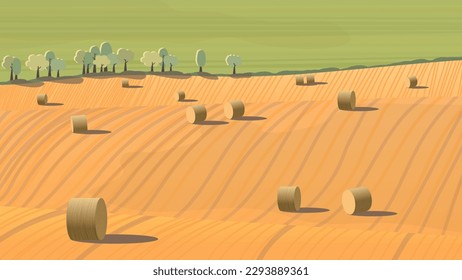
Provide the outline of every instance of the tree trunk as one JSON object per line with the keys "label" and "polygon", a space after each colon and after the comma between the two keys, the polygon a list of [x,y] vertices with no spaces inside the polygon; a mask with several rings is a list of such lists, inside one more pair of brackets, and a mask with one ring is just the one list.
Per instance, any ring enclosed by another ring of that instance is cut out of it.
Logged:
{"label": "tree trunk", "polygon": [[90,72],[90,64],[87,64],[86,69],[86,73],[89,74]]}
{"label": "tree trunk", "polygon": [[13,80],[13,68],[14,67],[10,66],[10,81]]}
{"label": "tree trunk", "polygon": [[113,67],[113,71],[115,74],[116,70],[116,64],[114,64]]}
{"label": "tree trunk", "polygon": [[199,72],[202,72],[203,70],[201,65],[199,68]]}
{"label": "tree trunk", "polygon": [[57,70],[57,78],[60,78],[60,70]]}
{"label": "tree trunk", "polygon": [[97,73],[97,68],[95,64],[93,66],[93,73]]}
{"label": "tree trunk", "polygon": [[49,60],[48,73],[48,77],[52,77],[51,68],[51,59]]}
{"label": "tree trunk", "polygon": [[40,67],[37,67],[36,74],[36,78],[39,79],[40,77],[39,70],[40,72]]}
{"label": "tree trunk", "polygon": [[236,66],[237,65],[233,64],[233,74],[236,74]]}
{"label": "tree trunk", "polygon": [[103,65],[101,65],[100,68],[100,72],[101,74],[104,70],[103,69]]}
{"label": "tree trunk", "polygon": [[125,60],[124,65],[124,72],[128,71],[127,70],[127,65],[128,61]]}
{"label": "tree trunk", "polygon": [[18,80],[18,75],[15,75],[15,80]]}
{"label": "tree trunk", "polygon": [[165,67],[164,60],[164,56],[162,56],[162,67],[161,71],[164,72],[165,70],[164,65]]}
{"label": "tree trunk", "polygon": [[107,66],[105,67],[104,68],[104,72],[108,72],[108,66]]}
{"label": "tree trunk", "polygon": [[83,62],[82,66],[83,65],[82,71],[82,75],[85,75],[85,69],[86,71],[85,66],[85,65]]}
{"label": "tree trunk", "polygon": [[170,72],[171,72],[173,68],[172,69],[172,64],[170,64]]}
{"label": "tree trunk", "polygon": [[151,72],[154,72],[154,63],[151,63]]}

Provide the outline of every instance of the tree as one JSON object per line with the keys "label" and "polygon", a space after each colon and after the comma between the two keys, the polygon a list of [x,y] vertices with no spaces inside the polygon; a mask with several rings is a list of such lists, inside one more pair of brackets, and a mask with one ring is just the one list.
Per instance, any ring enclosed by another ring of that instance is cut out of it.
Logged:
{"label": "tree", "polygon": [[117,54],[120,60],[124,62],[124,71],[125,73],[128,69],[127,68],[127,63],[134,59],[134,53],[131,51],[127,49],[121,48],[119,48],[117,52]]}
{"label": "tree", "polygon": [[165,70],[165,58],[168,54],[167,48],[163,48],[163,47],[158,50],[158,54],[162,59],[162,70],[160,71],[164,72]]}
{"label": "tree", "polygon": [[82,76],[83,74],[84,76],[86,67],[84,59],[85,55],[85,53],[84,51],[79,49],[79,50],[76,51],[74,57],[74,61],[77,63],[82,64]]}
{"label": "tree", "polygon": [[160,64],[162,60],[156,51],[145,51],[143,54],[143,55],[140,60],[144,65],[150,67],[151,70],[149,71],[154,72],[154,67],[156,64]]}
{"label": "tree", "polygon": [[35,70],[36,72],[36,77],[37,79],[40,78],[40,71],[46,69],[48,65],[48,62],[45,57],[41,54],[35,55],[36,54],[33,54],[29,55],[28,59],[25,64],[30,70]]}
{"label": "tree", "polygon": [[172,55],[167,55],[164,60],[166,65],[170,67],[169,71],[172,71],[173,70],[173,66],[177,65],[178,64],[178,60],[176,56]]}
{"label": "tree", "polygon": [[48,51],[45,52],[45,57],[48,62],[48,77],[49,77],[53,76],[51,74],[52,68],[51,64],[52,60],[56,58],[56,57],[53,51],[48,50]]}
{"label": "tree", "polygon": [[109,60],[108,56],[104,55],[98,55],[95,57],[94,64],[94,65],[100,67],[100,72],[103,72],[103,69],[109,65],[110,64],[110,60]]}
{"label": "tree", "polygon": [[2,68],[10,70],[10,81],[14,80],[13,79],[13,63],[14,57],[8,55],[4,57],[2,63]]}
{"label": "tree", "polygon": [[52,70],[53,68],[56,72],[57,70],[57,78],[61,77],[60,76],[60,71],[64,70],[66,67],[65,63],[63,59],[56,58],[52,60],[51,64]]}
{"label": "tree", "polygon": [[225,59],[227,65],[229,66],[233,66],[233,74],[236,74],[236,66],[240,66],[242,63],[240,57],[238,55],[230,54]]}
{"label": "tree", "polygon": [[109,65],[112,65],[113,70],[112,70],[115,74],[116,70],[116,65],[120,63],[121,63],[121,61],[117,55],[113,53],[110,54],[106,56],[108,57],[110,61]]}
{"label": "tree", "polygon": [[[113,53],[112,47],[110,43],[106,42],[102,42],[100,46],[100,54],[108,56]],[[104,70],[106,72],[108,71],[107,66],[106,66]]]}
{"label": "tree", "polygon": [[[86,67],[86,73],[90,73],[90,66],[93,65],[94,61],[94,57],[92,53],[88,52],[85,52],[83,60]],[[95,67],[94,65],[94,71],[95,69],[96,65]]]}
{"label": "tree", "polygon": [[[95,60],[97,55],[100,55],[100,49],[96,46],[95,45],[90,47],[89,51],[92,55],[93,56],[93,60]],[[93,64],[93,73],[96,73],[96,64]]]}
{"label": "tree", "polygon": [[17,80],[18,79],[18,75],[20,74],[22,70],[21,63],[20,59],[16,57],[13,58],[12,68],[13,74],[14,72],[15,78],[13,79]]}
{"label": "tree", "polygon": [[202,68],[206,65],[206,56],[205,52],[201,49],[198,49],[196,53],[196,63],[198,67],[199,65],[199,72],[202,72]]}

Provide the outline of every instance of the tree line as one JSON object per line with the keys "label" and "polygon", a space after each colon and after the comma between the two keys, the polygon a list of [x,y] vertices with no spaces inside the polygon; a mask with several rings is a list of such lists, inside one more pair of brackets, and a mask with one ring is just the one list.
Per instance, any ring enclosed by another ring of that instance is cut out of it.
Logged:
{"label": "tree line", "polygon": [[[107,42],[102,42],[99,47],[95,45],[91,46],[87,51],[80,49],[76,51],[73,59],[75,63],[82,65],[82,75],[101,72],[109,72],[110,68],[115,74],[117,65],[123,65],[123,72],[128,71],[128,63],[134,60],[135,54],[130,49],[120,48],[114,53],[111,44]],[[24,65],[31,70],[36,72],[36,79],[40,78],[40,72],[47,70],[47,77],[52,77],[53,70],[56,74],[56,77],[60,78],[60,73],[67,68],[64,60],[57,57],[53,51],[49,50],[42,54],[30,54]],[[179,64],[178,58],[174,55],[170,54],[166,48],[162,47],[157,51],[145,51],[139,61],[149,68],[151,72],[154,72],[155,66],[161,66],[161,72],[172,71],[174,67]],[[22,70],[21,59],[8,55],[3,58],[1,67],[10,71],[9,81],[17,80]],[[232,67],[232,73],[236,75],[236,67],[241,65],[241,60],[239,56],[234,54],[230,54],[225,57],[225,61],[228,66]],[[200,49],[196,51],[195,60],[197,66],[199,67],[198,72],[202,73],[203,69],[206,65],[206,54],[204,50]]]}

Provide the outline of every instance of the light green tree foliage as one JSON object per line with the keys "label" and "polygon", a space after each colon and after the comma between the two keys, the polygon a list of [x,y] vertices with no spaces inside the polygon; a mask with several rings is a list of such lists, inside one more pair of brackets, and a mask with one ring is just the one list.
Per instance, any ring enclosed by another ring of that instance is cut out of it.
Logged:
{"label": "light green tree foliage", "polygon": [[128,69],[127,68],[127,63],[133,60],[134,56],[134,53],[131,51],[127,49],[121,48],[119,48],[117,52],[117,54],[119,58],[123,63],[124,61],[124,71],[125,73]]}
{"label": "light green tree foliage", "polygon": [[198,67],[199,65],[199,72],[202,72],[203,70],[203,68],[206,64],[206,55],[204,50],[200,49],[196,51],[196,63]]}
{"label": "light green tree foliage", "polygon": [[[110,43],[106,42],[102,42],[100,46],[100,54],[108,56],[113,53],[112,47]],[[108,71],[107,66],[104,69],[105,73],[106,72]]]}
{"label": "light green tree foliage", "polygon": [[82,75],[86,74],[85,73],[86,66],[84,60],[85,55],[85,51],[84,51],[80,49],[76,51],[74,57],[74,61],[79,64],[82,64]]}
{"label": "light green tree foliage", "polygon": [[160,57],[156,51],[145,51],[143,54],[143,55],[140,60],[144,65],[150,67],[152,73],[153,71],[154,73],[154,66],[161,63],[162,62],[162,58]]}
{"label": "light green tree foliage", "polygon": [[35,70],[36,72],[36,77],[37,79],[40,78],[40,71],[46,69],[48,66],[48,62],[45,57],[41,54],[35,55],[36,54],[33,54],[29,55],[28,59],[25,64],[30,70]]}
{"label": "light green tree foliage", "polygon": [[233,68],[233,74],[236,74],[236,67],[241,65],[242,64],[241,59],[238,55],[231,54],[227,56],[226,55],[225,61],[228,66],[232,66]]}
{"label": "light green tree foliage", "polygon": [[45,57],[48,62],[48,77],[51,77],[52,66],[51,65],[52,60],[56,58],[55,53],[52,51],[49,50],[45,52]]}
{"label": "light green tree foliage", "polygon": [[64,60],[59,58],[57,58],[52,60],[51,64],[52,70],[53,68],[56,72],[57,70],[57,76],[59,79],[60,75],[60,71],[65,70],[66,66]]}
{"label": "light green tree foliage", "polygon": [[15,76],[15,80],[17,80],[19,75],[20,74],[22,70],[21,63],[20,59],[16,57],[14,57],[12,65],[12,70]]}
{"label": "light green tree foliage", "polygon": [[101,43],[100,48],[100,54],[103,55],[108,55],[113,53],[112,47],[110,43],[106,42],[102,42],[104,43]]}
{"label": "light green tree foliage", "polygon": [[[99,47],[95,45],[94,45],[90,47],[89,51],[92,55],[93,56],[93,60],[95,60],[97,55],[101,55]],[[96,73],[96,64],[93,64],[93,73]]]}
{"label": "light green tree foliage", "polygon": [[169,66],[169,70],[172,71],[173,71],[173,66],[176,66],[179,62],[176,56],[174,55],[168,55],[164,57],[166,58],[165,59],[164,61],[167,66]]}
{"label": "light green tree foliage", "polygon": [[14,58],[15,57],[11,56],[8,55],[4,57],[2,63],[2,68],[6,69],[10,71],[10,81],[13,80],[13,70],[12,66]]}
{"label": "light green tree foliage", "polygon": [[160,71],[164,72],[165,70],[165,58],[168,54],[168,50],[165,48],[163,47],[158,50],[158,54],[162,59],[162,70]]}
{"label": "light green tree foliage", "polygon": [[94,57],[92,53],[88,52],[85,52],[83,60],[86,67],[86,73],[90,73],[90,66],[93,65],[94,61]]}
{"label": "light green tree foliage", "polygon": [[110,53],[112,54],[108,54],[107,57],[108,57],[110,61],[109,66],[112,66],[113,69],[112,70],[115,74],[116,70],[116,65],[120,63],[121,63],[121,61],[118,56],[118,55],[114,54],[116,53]]}
{"label": "light green tree foliage", "polygon": [[109,60],[108,56],[104,55],[98,55],[95,57],[94,64],[98,67],[100,67],[100,72],[103,72],[103,68],[108,66],[110,64],[110,60]]}

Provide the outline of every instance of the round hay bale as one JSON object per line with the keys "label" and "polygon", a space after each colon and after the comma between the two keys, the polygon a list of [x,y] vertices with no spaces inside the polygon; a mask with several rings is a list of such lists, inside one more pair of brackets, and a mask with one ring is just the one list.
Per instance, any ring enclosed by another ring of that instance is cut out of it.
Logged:
{"label": "round hay bale", "polygon": [[87,119],[85,115],[78,115],[76,116],[72,116],[71,119],[71,123],[72,133],[78,133],[87,131],[88,127],[87,126]]}
{"label": "round hay bale", "polygon": [[347,110],[351,111],[355,109],[356,100],[356,96],[354,91],[343,91],[338,94],[338,108],[341,110]]}
{"label": "round hay bale", "polygon": [[418,81],[416,77],[415,76],[411,76],[407,78],[409,79],[409,88],[413,88],[417,87]]}
{"label": "round hay bale", "polygon": [[186,117],[187,121],[193,124],[195,124],[206,120],[207,115],[207,111],[204,105],[196,105],[194,106],[188,107],[186,110]]}
{"label": "round hay bale", "polygon": [[122,80],[122,87],[129,87],[129,80]]}
{"label": "round hay bale", "polygon": [[296,85],[304,85],[304,77],[302,75],[298,75],[294,78],[296,78]]}
{"label": "round hay bale", "polygon": [[175,101],[179,102],[180,101],[184,101],[186,96],[185,97],[185,92],[183,91],[178,91],[178,92],[174,94],[174,97]]}
{"label": "round hay bale", "polygon": [[367,188],[363,187],[360,187],[351,189],[345,191],[342,196],[342,202],[343,208],[346,213],[351,215],[367,211],[369,210],[372,204],[372,199],[371,194]]}
{"label": "round hay bale", "polygon": [[278,207],[280,211],[291,212],[295,212],[299,211],[301,202],[301,194],[300,190],[298,186],[283,186],[279,188],[278,193]]}
{"label": "round hay bale", "polygon": [[308,85],[312,85],[315,84],[315,79],[314,75],[310,74],[311,75],[306,75],[307,83]]}
{"label": "round hay bale", "polygon": [[41,94],[37,95],[37,101],[38,105],[47,105],[48,101],[48,97],[47,94]]}
{"label": "round hay bale", "polygon": [[107,211],[105,201],[101,198],[71,198],[68,203],[66,219],[67,229],[68,234],[71,240],[77,241],[98,240],[103,240],[106,234],[107,224]]}
{"label": "round hay bale", "polygon": [[234,119],[239,118],[243,116],[245,112],[245,107],[244,103],[240,100],[234,100],[224,104],[224,114],[226,118],[230,119]]}

